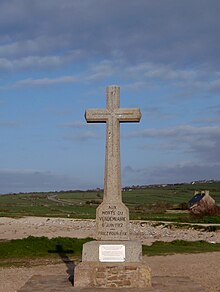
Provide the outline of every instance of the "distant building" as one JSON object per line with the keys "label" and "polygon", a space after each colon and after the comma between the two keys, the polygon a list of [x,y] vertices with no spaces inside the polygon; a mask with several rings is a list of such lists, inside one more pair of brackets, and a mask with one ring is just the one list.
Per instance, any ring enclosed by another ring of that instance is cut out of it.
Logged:
{"label": "distant building", "polygon": [[215,206],[215,200],[209,195],[209,191],[207,190],[203,190],[205,191],[195,191],[194,195],[190,201],[188,202],[189,208],[190,211],[194,214],[200,214],[210,210],[211,209]]}

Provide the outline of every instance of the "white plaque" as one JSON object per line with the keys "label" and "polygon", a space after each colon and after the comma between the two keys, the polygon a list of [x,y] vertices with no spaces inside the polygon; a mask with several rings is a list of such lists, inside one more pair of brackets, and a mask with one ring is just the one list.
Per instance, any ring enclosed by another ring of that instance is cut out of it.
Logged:
{"label": "white plaque", "polygon": [[112,245],[102,244],[104,245],[99,245],[99,261],[102,262],[124,262],[125,260],[125,245],[115,245],[117,244]]}

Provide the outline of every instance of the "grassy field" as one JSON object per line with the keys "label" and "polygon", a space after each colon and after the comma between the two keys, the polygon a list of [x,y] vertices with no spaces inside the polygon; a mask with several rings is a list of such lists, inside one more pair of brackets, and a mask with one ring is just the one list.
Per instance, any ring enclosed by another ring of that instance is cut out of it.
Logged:
{"label": "grassy field", "polygon": [[[132,189],[122,192],[124,203],[129,207],[130,213],[130,219],[151,220],[186,222],[220,223],[220,216],[208,216],[201,218],[195,217],[185,212],[166,213],[166,209],[181,209],[190,200],[193,195],[195,190],[209,190],[211,196],[215,199],[217,204],[220,204],[220,181],[213,183],[184,184],[163,186],[157,186],[147,187],[143,189]],[[103,195],[101,191],[74,191],[72,192],[38,193],[4,195],[0,195],[0,216],[9,216],[13,217],[28,216],[66,217],[75,218],[95,218],[95,208],[101,203]]]}
{"label": "grassy field", "polygon": [[[0,242],[0,266],[14,266],[12,265],[20,266],[29,265],[32,261],[36,264],[41,264],[47,261],[52,262],[61,260],[64,261],[81,261],[82,245],[92,239],[88,238],[86,239],[64,238],[60,237],[49,239],[46,237],[30,237],[27,238]],[[192,253],[213,252],[220,251],[220,244],[211,244],[203,241],[191,242],[177,240],[172,242],[161,242],[159,241],[154,243],[150,246],[143,246],[143,255],[153,256],[158,255],[165,255],[177,253]]]}

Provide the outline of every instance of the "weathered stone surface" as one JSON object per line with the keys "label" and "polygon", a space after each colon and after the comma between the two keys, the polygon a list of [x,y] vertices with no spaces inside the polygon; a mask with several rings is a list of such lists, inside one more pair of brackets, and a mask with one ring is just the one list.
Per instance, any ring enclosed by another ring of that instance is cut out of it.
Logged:
{"label": "weathered stone surface", "polygon": [[129,238],[129,211],[127,207],[121,202],[107,202],[103,201],[99,206],[96,211],[96,226],[97,224],[96,239],[99,240],[128,240]]}
{"label": "weathered stone surface", "polygon": [[[123,287],[132,288],[144,288],[151,287],[151,271],[149,267],[139,262],[137,263],[108,263],[86,262],[82,262],[76,267],[75,272],[75,276],[74,287],[79,288],[87,287],[104,288],[112,288],[110,287],[119,288]],[[86,277],[86,281],[84,280]]]}
{"label": "weathered stone surface", "polygon": [[127,207],[122,203],[121,184],[120,155],[120,122],[136,122],[140,121],[141,115],[140,110],[136,108],[132,109],[120,109],[120,86],[108,86],[106,92],[106,109],[90,109],[86,111],[85,116],[87,122],[102,122],[106,123],[106,143],[105,164],[104,187],[103,203],[97,208],[96,218],[97,226],[97,240],[114,240],[118,239],[125,240],[129,240],[129,228],[128,224],[129,220],[129,213]]}
{"label": "weathered stone surface", "polygon": [[82,260],[83,262],[87,262],[91,261],[94,262],[99,262],[99,246],[102,245],[108,244],[117,245],[125,245],[125,262],[140,262],[142,259],[142,246],[140,242],[138,241],[134,241],[128,240],[130,241],[93,241],[85,243],[83,246]]}
{"label": "weathered stone surface", "polygon": [[82,263],[75,268],[75,279],[74,286],[80,288],[85,287],[108,288],[120,288],[124,287],[131,288],[145,288],[151,286],[151,273],[149,267],[141,263],[142,250],[140,242],[136,241],[129,241],[129,209],[122,203],[121,182],[120,157],[120,122],[138,122],[141,117],[140,109],[120,109],[120,88],[117,86],[109,86],[107,89],[106,109],[94,109],[86,111],[85,115],[87,122],[106,122],[106,143],[104,192],[103,201],[96,211],[96,239],[101,241],[94,241],[83,245],[83,252]]}

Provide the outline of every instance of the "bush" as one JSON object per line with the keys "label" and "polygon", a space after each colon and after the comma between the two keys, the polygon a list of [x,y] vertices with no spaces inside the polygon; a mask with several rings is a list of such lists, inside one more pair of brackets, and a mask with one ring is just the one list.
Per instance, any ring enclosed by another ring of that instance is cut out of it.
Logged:
{"label": "bush", "polygon": [[210,205],[208,202],[204,201],[200,201],[197,205],[191,208],[190,209],[190,213],[194,215],[202,216],[213,215],[220,215],[220,207],[216,205]]}

